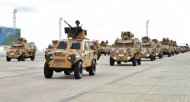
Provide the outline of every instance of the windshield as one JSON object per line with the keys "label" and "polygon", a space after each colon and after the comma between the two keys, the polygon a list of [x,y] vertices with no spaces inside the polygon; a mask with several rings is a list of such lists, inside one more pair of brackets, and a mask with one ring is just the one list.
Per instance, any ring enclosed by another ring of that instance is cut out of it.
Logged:
{"label": "windshield", "polygon": [[12,49],[18,49],[24,47],[22,46],[11,46]]}
{"label": "windshield", "polygon": [[133,45],[133,43],[116,43],[115,46],[118,47],[132,47]]}
{"label": "windshield", "polygon": [[72,44],[70,49],[80,49],[80,43],[74,43]]}
{"label": "windshield", "polygon": [[146,48],[147,47],[151,47],[151,45],[143,45],[141,46]]}
{"label": "windshield", "polygon": [[67,43],[65,42],[60,42],[58,46],[57,45],[57,49],[66,49],[67,47]]}

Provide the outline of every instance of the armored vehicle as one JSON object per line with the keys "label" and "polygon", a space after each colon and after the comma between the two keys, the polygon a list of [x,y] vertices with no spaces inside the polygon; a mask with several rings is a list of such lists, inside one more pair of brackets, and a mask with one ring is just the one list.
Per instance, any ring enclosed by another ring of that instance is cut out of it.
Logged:
{"label": "armored vehicle", "polygon": [[179,54],[180,52],[180,48],[178,46],[176,41],[173,41],[171,42],[173,47],[174,51],[175,54]]}
{"label": "armored vehicle", "polygon": [[179,46],[179,48],[181,53],[184,53],[190,51],[190,48],[188,44],[181,46]]}
{"label": "armored vehicle", "polygon": [[7,50],[6,57],[6,58],[8,62],[12,60],[10,59],[17,59],[19,61],[25,61],[26,58],[31,58],[32,62],[35,58],[35,55],[37,48],[35,45],[35,43],[33,42],[28,43],[26,39],[24,38],[21,38],[17,39],[15,43],[14,42],[9,50],[8,52]]}
{"label": "armored vehicle", "polygon": [[128,31],[126,32],[122,32],[121,34],[121,38],[123,39],[116,39],[116,40],[110,53],[110,66],[114,66],[114,63],[117,62],[117,64],[121,64],[121,62],[132,62],[132,65],[135,66],[137,65],[135,64],[141,64],[141,45],[140,40],[136,39],[138,38],[133,38],[134,36],[135,35]]}
{"label": "armored vehicle", "polygon": [[52,44],[49,44],[47,49],[46,47],[45,54],[45,59],[47,55],[47,54],[57,48],[55,47],[57,46],[59,41],[57,40],[52,40]]}
{"label": "armored vehicle", "polygon": [[105,55],[105,56],[110,54],[110,50],[111,50],[108,44],[108,41],[104,42],[106,41],[102,41],[100,44],[100,50],[99,48],[100,53]]}
{"label": "armored vehicle", "polygon": [[150,41],[152,40],[147,36],[143,36],[145,37],[142,37],[141,42],[142,40],[142,58],[150,58],[151,62],[152,61],[156,60],[156,47],[154,43]]}
{"label": "armored vehicle", "polygon": [[163,38],[162,42],[161,40],[162,47],[163,55],[168,55],[168,57],[171,57],[172,54],[171,43],[169,39],[170,38]]}
{"label": "armored vehicle", "polygon": [[155,44],[156,48],[156,56],[160,58],[160,59],[163,58],[162,44],[156,39],[152,39],[151,43],[152,42]]}
{"label": "armored vehicle", "polygon": [[65,27],[65,32],[67,35],[68,39],[67,39],[64,41],[59,41],[54,50],[50,52],[48,52],[46,59],[46,61],[44,67],[44,74],[45,78],[52,78],[53,74],[53,72],[60,72],[64,71],[65,75],[70,75],[73,71],[74,73],[74,78],[77,79],[81,79],[83,71],[84,68],[88,73],[89,71],[89,75],[95,75],[96,69],[96,63],[98,58],[98,54],[96,50],[97,46],[94,44],[95,42],[90,40],[86,38],[87,34],[87,31],[83,29],[78,25],[75,27],[70,26],[66,21],[63,22],[67,23],[69,27]]}

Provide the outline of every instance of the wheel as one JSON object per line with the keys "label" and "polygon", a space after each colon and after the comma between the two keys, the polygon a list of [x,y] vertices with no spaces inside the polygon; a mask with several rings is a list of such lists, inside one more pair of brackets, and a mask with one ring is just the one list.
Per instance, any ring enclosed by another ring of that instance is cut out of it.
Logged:
{"label": "wheel", "polygon": [[35,56],[34,54],[31,58],[32,62],[33,60],[34,62]]}
{"label": "wheel", "polygon": [[115,60],[110,56],[110,66],[114,66],[114,64]]}
{"label": "wheel", "polygon": [[81,79],[82,75],[82,71],[83,71],[82,67],[82,63],[80,61],[76,63],[75,62],[74,69],[74,75],[75,79]]}
{"label": "wheel", "polygon": [[64,71],[65,76],[66,75],[70,75],[70,71]]}
{"label": "wheel", "polygon": [[52,78],[53,74],[53,70],[50,69],[47,63],[45,63],[44,66],[44,74],[45,78],[50,79],[48,78]]}
{"label": "wheel", "polygon": [[137,62],[137,60],[135,56],[134,56],[132,60],[132,65],[135,66],[136,66]]}
{"label": "wheel", "polygon": [[120,65],[121,63],[121,61],[117,61],[117,64]]}
{"label": "wheel", "polygon": [[141,65],[141,58],[139,59],[137,59],[138,66],[139,65]]}
{"label": "wheel", "polygon": [[106,56],[106,52],[104,55]]}
{"label": "wheel", "polygon": [[19,58],[17,58],[18,61],[22,61],[21,60],[20,56]]}
{"label": "wheel", "polygon": [[156,60],[156,56],[152,57],[155,59],[153,60]]}
{"label": "wheel", "polygon": [[98,51],[98,55],[97,59],[98,61],[101,55],[101,52]]}
{"label": "wheel", "polygon": [[110,54],[111,53],[107,53],[109,57]]}
{"label": "wheel", "polygon": [[171,57],[171,55],[172,54],[168,53],[168,57]]}
{"label": "wheel", "polygon": [[154,60],[154,56],[152,55],[150,55],[150,60],[153,61]]}
{"label": "wheel", "polygon": [[21,58],[22,61],[25,61],[25,55],[22,55]]}
{"label": "wheel", "polygon": [[11,57],[10,59],[7,55],[6,58],[7,62],[10,62],[11,61]]}
{"label": "wheel", "polygon": [[92,75],[90,76],[95,75],[96,71],[96,64],[94,60],[93,60],[90,68],[89,69],[89,75]]}
{"label": "wheel", "polygon": [[162,55],[160,54],[158,56],[160,60],[162,57]]}

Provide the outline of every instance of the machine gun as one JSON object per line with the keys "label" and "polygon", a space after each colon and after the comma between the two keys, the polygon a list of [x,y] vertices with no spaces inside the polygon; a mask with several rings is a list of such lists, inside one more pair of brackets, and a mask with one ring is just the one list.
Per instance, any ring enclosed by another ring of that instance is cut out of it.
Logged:
{"label": "machine gun", "polygon": [[65,21],[64,22],[70,27],[65,27],[65,33],[66,33],[75,38],[77,35],[83,31],[81,27],[73,27]]}
{"label": "machine gun", "polygon": [[66,23],[68,22],[64,20],[64,21],[72,30],[73,27],[68,23]]}

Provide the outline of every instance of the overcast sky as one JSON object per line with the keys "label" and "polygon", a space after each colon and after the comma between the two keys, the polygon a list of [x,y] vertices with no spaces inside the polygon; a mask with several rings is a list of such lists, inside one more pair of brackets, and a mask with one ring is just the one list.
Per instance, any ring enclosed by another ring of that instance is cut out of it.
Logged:
{"label": "overcast sky", "polygon": [[[188,0],[0,0],[0,26],[13,26],[13,11],[15,7],[18,10],[17,15],[17,27],[21,28],[21,36],[31,41],[35,42],[39,50],[46,48],[51,42],[51,40],[59,39],[59,18],[61,17],[69,23],[75,27],[75,20],[80,20],[81,24],[83,24],[83,28],[88,31],[88,38],[92,39],[103,40],[108,40],[111,45],[116,38],[120,36],[121,31],[130,31],[134,33],[135,37],[141,39],[141,37],[146,35],[146,21],[149,20],[149,38],[156,38],[160,40],[164,37],[168,37],[173,40],[177,41],[179,45],[183,44],[188,43],[190,44],[190,5],[189,7],[190,1]],[[67,25],[62,22],[62,38],[66,38],[66,34],[64,34],[64,29]]]}

